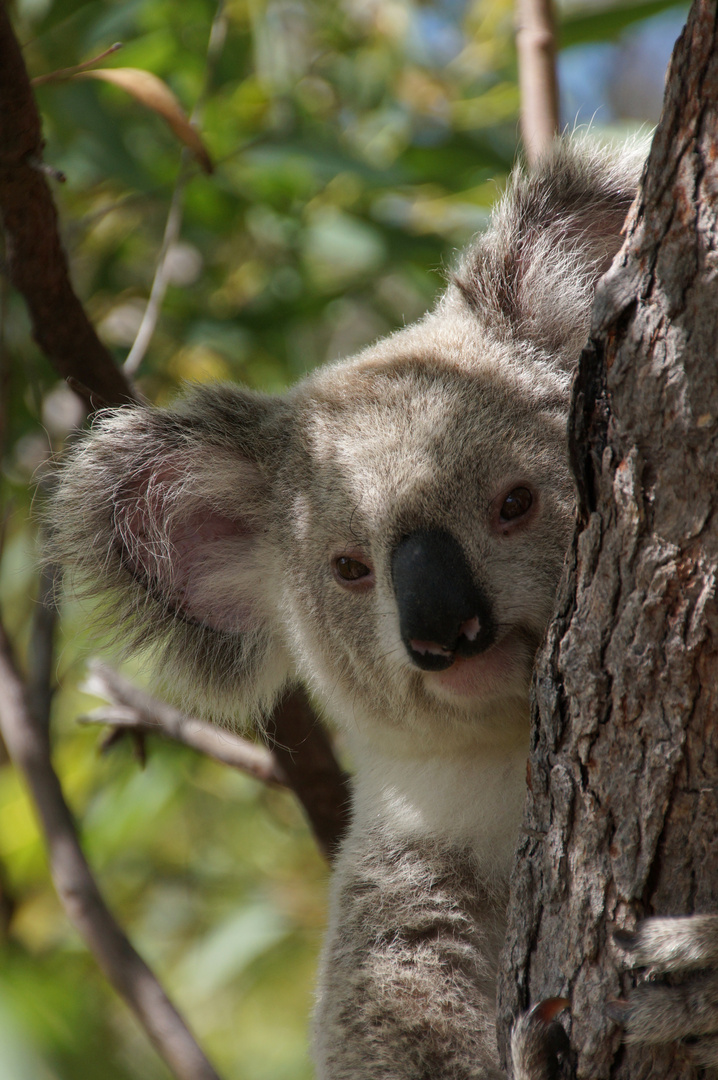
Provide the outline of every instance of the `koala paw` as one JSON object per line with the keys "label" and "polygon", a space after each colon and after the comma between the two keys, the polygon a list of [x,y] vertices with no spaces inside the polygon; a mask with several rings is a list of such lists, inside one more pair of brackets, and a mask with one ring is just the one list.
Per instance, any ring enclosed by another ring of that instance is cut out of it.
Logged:
{"label": "koala paw", "polygon": [[[641,922],[634,933],[619,931],[614,934],[614,940],[632,968],[645,967],[648,981],[631,992],[626,1001],[611,1002],[607,1007],[608,1015],[624,1027],[626,1043],[660,1044],[680,1040],[690,1045],[692,1056],[699,1066],[706,1069],[718,1069],[718,969],[718,948],[718,916],[689,916],[672,918],[652,918]],[[651,981],[659,975],[686,975],[680,982],[662,983]]]}
{"label": "koala paw", "polygon": [[519,1017],[513,1027],[511,1039],[511,1057],[514,1080],[558,1080],[567,1075],[565,1071],[565,1056],[569,1043],[565,1029],[553,1018],[570,1004],[565,998],[551,998],[538,1003],[528,1012]]}

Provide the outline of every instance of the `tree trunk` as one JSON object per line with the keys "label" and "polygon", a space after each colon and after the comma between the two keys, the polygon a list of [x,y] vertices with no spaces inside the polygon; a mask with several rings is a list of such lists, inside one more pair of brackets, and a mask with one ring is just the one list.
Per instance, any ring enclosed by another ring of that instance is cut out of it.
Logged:
{"label": "tree trunk", "polygon": [[500,1036],[504,1049],[512,1018],[529,1004],[557,994],[571,999],[571,1042],[578,1078],[687,1078],[695,1075],[683,1049],[622,1047],[620,1028],[605,1016],[605,1002],[626,994],[636,979],[624,969],[611,937],[613,928],[632,928],[643,915],[718,911],[718,762],[715,720],[718,713],[718,615],[715,592],[718,551],[718,387],[715,356],[718,339],[718,238],[716,215],[718,184],[718,56],[715,0],[696,0],[671,63],[664,110],[622,250],[598,289],[589,344],[581,358],[570,425],[572,451],[579,495],[579,526],[558,600],[557,614],[537,669],[528,798],[512,893],[500,996]]}

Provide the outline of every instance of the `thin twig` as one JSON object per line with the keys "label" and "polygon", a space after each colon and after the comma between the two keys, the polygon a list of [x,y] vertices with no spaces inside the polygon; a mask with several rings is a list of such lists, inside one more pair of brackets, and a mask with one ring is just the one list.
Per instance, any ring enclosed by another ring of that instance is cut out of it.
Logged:
{"label": "thin twig", "polygon": [[154,334],[169,283],[168,278],[167,255],[179,238],[182,222],[184,193],[190,177],[197,171],[190,163],[190,154],[183,150],[181,171],[176,182],[171,201],[160,251],[149,297],[133,344],[123,365],[123,370],[128,378],[135,375],[143,359]]}
{"label": "thin twig", "polygon": [[266,783],[287,786],[287,780],[272,751],[226,730],[219,728],[187,715],[167,703],[160,701],[141,689],[99,660],[94,660],[84,689],[91,694],[107,698],[113,704],[109,707],[99,708],[83,718],[84,722],[107,724],[113,727],[161,736],[180,743]]}
{"label": "thin twig", "polygon": [[218,1075],[197,1044],[152,972],[132,946],[107,908],[80,847],[71,813],[64,799],[58,778],[51,764],[48,734],[36,720],[4,629],[0,623],[0,726],[12,760],[24,776],[38,810],[47,844],[53,882],[67,914],[92,951],[105,975],[138,1017],[158,1052],[179,1080],[219,1080]]}
{"label": "thin twig", "polygon": [[556,48],[552,0],[517,0],[517,46],[521,107],[521,133],[528,162],[531,166],[548,150],[559,128],[559,98],[556,71]]}
{"label": "thin twig", "polygon": [[117,42],[97,56],[92,59],[77,65],[38,76],[31,80],[31,86],[36,87],[51,82],[67,80],[71,78],[79,72],[85,71],[93,67],[108,56],[116,52],[122,48],[122,42]]}
{"label": "thin twig", "polygon": [[[197,172],[188,151],[183,151],[181,168],[173,192],[155,272],[147,304],[134,341],[122,368],[128,378],[133,377],[141,364],[154,334],[160,315],[169,282],[167,260],[169,253],[178,240],[182,226],[184,195],[188,182]],[[191,124],[199,123],[203,106],[211,88],[214,75],[226,37],[227,23],[224,0],[219,0],[209,35],[204,85],[199,98],[191,114]]]}

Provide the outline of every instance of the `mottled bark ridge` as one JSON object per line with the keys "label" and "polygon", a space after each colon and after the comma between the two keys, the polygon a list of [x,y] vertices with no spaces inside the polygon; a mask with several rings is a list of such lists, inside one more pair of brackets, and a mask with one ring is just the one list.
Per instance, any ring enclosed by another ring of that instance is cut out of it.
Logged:
{"label": "mottled bark ridge", "polygon": [[571,422],[572,450],[579,491],[579,528],[558,600],[557,615],[537,669],[529,796],[513,885],[501,994],[501,1037],[505,1044],[512,1017],[529,1004],[556,994],[571,998],[572,1042],[578,1077],[627,1079],[695,1076],[684,1049],[669,1046],[658,1052],[621,1046],[621,1031],[605,1014],[605,1001],[624,995],[635,982],[622,966],[611,936],[614,927],[632,927],[642,915],[718,911],[718,762],[715,722],[718,711],[718,616],[714,591],[718,560],[718,392],[715,357],[718,326],[716,194],[718,190],[718,64],[716,2],[695,2],[672,59],[664,109],[621,253],[598,288],[589,345],[582,355]]}

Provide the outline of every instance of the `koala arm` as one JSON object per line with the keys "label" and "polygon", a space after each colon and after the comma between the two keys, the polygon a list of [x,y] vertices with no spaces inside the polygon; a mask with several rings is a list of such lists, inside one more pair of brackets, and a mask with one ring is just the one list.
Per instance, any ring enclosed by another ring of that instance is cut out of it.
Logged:
{"label": "koala arm", "polygon": [[335,872],[329,932],[325,947],[317,1013],[315,1053],[319,1080],[506,1080],[498,1066],[494,1022],[494,987],[497,958],[504,930],[502,905],[479,880],[473,857],[460,849],[436,846],[427,841],[388,837],[378,829],[361,837],[350,835]]}
{"label": "koala arm", "polygon": [[[624,1041],[629,1044],[657,1045],[680,1041],[687,1043],[697,1068],[713,1072],[718,1069],[718,915],[694,915],[678,917],[655,917],[641,921],[635,932],[618,931],[613,938],[625,955],[627,966],[646,969],[646,981],[629,993],[627,1000],[609,1002],[606,1013],[624,1027]],[[560,1025],[551,1021],[563,1002],[559,999],[551,999],[536,1006],[517,1020],[512,1033],[512,1073],[514,1080],[548,1080],[567,1075],[563,1052],[568,1048],[568,1040]],[[659,981],[664,974],[671,977],[671,983]]]}
{"label": "koala arm", "polygon": [[[330,925],[323,960],[315,1052],[318,1080],[507,1080],[498,1065],[494,1028],[494,979],[504,928],[503,902],[482,879],[472,855],[462,849],[393,837],[378,829],[347,841],[335,874]],[[626,1001],[609,1006],[609,1012],[624,1025],[627,1043],[666,1043],[680,1039],[691,1040],[693,1057],[701,1068],[718,1068],[718,915],[646,919],[634,934],[618,933],[616,940],[634,967],[647,967],[650,974],[686,974],[685,981],[673,986],[648,981],[631,993]],[[517,1020],[511,1040],[513,1080],[550,1080],[565,1075],[567,1039],[560,1025],[552,1021],[564,1002],[555,999],[543,1002]]]}
{"label": "koala arm", "polygon": [[[627,966],[646,969],[646,981],[631,992],[625,1001],[609,1002],[607,1014],[623,1026],[625,1043],[640,1045],[656,1045],[682,1041],[688,1045],[696,1066],[702,1070],[718,1070],[718,915],[694,915],[681,917],[655,917],[641,921],[635,932],[618,931],[614,936],[615,943],[625,953]],[[512,1072],[514,1080],[548,1080],[567,1075],[563,1052],[568,1046],[568,1040],[560,1025],[550,1022],[562,1003],[560,998],[540,1003],[517,1020],[512,1033]],[[663,975],[672,976],[670,984],[655,980]]]}
{"label": "koala arm", "polygon": [[[505,893],[486,885],[472,854],[461,848],[389,836],[379,828],[357,837],[355,828],[346,843],[335,871],[331,902],[330,925],[324,949],[316,1020],[315,1055],[318,1080],[509,1080],[499,1067],[495,1031],[495,975],[505,928]],[[552,998],[518,1019],[512,1038],[512,1080],[557,1080],[558,1058],[568,1043],[563,1027],[551,1020],[566,1002]]]}
{"label": "koala arm", "polygon": [[648,979],[661,975],[686,976],[682,982],[669,984],[648,980],[629,994],[627,1001],[612,1003],[608,1012],[625,1027],[625,1041],[630,1043],[663,1044],[678,1040],[690,1040],[692,1056],[701,1068],[718,1068],[718,915],[694,915],[683,917],[658,917],[642,920],[635,933],[620,931],[615,935],[616,944],[625,952],[630,967],[646,967]]}

